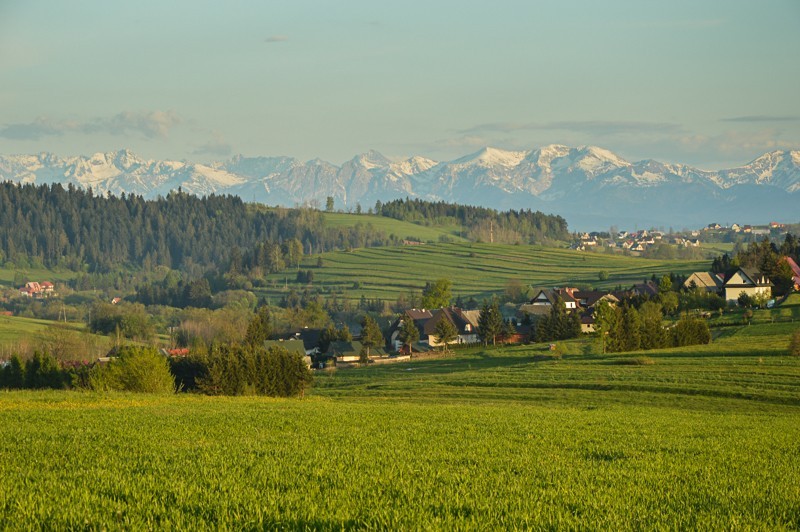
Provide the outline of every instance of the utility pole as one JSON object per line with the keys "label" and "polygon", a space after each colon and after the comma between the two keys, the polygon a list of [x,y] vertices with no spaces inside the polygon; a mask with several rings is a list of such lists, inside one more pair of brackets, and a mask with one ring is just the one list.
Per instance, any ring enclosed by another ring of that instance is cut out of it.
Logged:
{"label": "utility pole", "polygon": [[493,220],[490,219],[490,243],[493,243]]}

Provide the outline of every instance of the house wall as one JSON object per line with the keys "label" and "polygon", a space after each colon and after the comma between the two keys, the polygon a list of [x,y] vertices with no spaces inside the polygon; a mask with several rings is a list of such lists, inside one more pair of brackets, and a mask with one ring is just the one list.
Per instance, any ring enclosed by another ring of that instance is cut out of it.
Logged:
{"label": "house wall", "polygon": [[754,286],[750,287],[725,287],[725,298],[727,302],[736,302],[742,292],[746,293],[749,297],[754,297],[764,293],[767,297],[771,297],[771,287],[767,286]]}

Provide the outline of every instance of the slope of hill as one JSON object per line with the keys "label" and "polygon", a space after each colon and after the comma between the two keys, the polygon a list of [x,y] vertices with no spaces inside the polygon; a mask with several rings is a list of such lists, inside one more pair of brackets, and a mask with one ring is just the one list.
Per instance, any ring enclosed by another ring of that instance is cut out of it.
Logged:
{"label": "slope of hill", "polygon": [[[310,285],[295,283],[290,271],[269,275],[269,287],[259,293],[276,303],[292,289],[303,290],[355,300],[362,297],[395,301],[399,296],[421,291],[427,281],[443,278],[452,280],[454,296],[482,298],[502,292],[512,279],[528,286],[596,285],[610,288],[617,285],[628,286],[648,278],[672,272],[676,274],[708,269],[709,261],[664,261],[542,247],[476,243],[472,244],[430,244],[416,246],[369,248],[322,254],[324,267],[316,268],[315,258],[310,256],[302,268],[312,268],[314,280]],[[609,279],[602,283],[597,280],[600,270],[609,272]]]}
{"label": "slope of hill", "polygon": [[195,194],[230,193],[251,201],[288,206],[307,203],[323,203],[329,195],[340,208],[351,209],[397,198],[412,197],[505,209],[533,209],[565,216],[573,229],[598,229],[612,224],[628,226],[695,226],[730,218],[749,223],[765,223],[772,220],[796,221],[796,207],[800,185],[800,151],[776,151],[765,154],[741,167],[717,171],[706,171],[679,164],[667,164],[651,160],[629,162],[610,151],[594,146],[574,147],[551,145],[527,151],[507,151],[488,147],[454,161],[438,162],[418,156],[395,162],[374,151],[361,154],[339,166],[317,159],[305,162],[289,157],[235,157],[227,161],[207,165],[178,161],[154,161],[141,159],[127,150],[95,154],[90,157],[59,157],[51,154],[0,156],[0,179],[29,183],[58,182],[93,188],[96,192],[131,193],[151,198],[179,188]]}

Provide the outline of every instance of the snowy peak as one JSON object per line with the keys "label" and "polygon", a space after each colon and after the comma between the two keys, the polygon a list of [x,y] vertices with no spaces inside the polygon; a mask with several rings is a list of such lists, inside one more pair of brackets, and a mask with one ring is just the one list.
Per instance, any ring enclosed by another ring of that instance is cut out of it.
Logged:
{"label": "snowy peak", "polygon": [[506,208],[535,208],[569,216],[641,216],[642,223],[666,219],[681,226],[720,211],[723,218],[734,213],[761,212],[778,219],[785,208],[784,221],[797,221],[797,200],[800,193],[800,151],[772,151],[744,165],[721,171],[706,171],[679,164],[667,164],[652,160],[629,162],[609,150],[595,146],[572,147],[554,144],[522,152],[488,147],[455,160],[440,162],[420,156],[393,161],[373,149],[338,166],[319,159],[303,162],[291,157],[246,157],[238,155],[226,161],[208,165],[174,160],[145,160],[129,150],[96,153],[89,156],[60,157],[49,152],[32,155],[0,156],[0,179],[26,183],[64,183],[92,189],[97,193],[128,193],[153,198],[180,187],[187,192],[201,195],[215,193],[236,194],[249,201],[291,206],[301,204],[319,205],[330,195],[343,210],[404,197]]}
{"label": "snowy peak", "polygon": [[508,151],[490,147],[486,147],[474,153],[453,161],[452,165],[477,165],[485,167],[501,166],[504,167],[516,167],[525,158],[528,152],[524,151]]}
{"label": "snowy peak", "polygon": [[369,150],[368,152],[357,156],[352,159],[353,163],[361,166],[369,170],[380,168],[386,168],[391,165],[391,161],[376,150]]}

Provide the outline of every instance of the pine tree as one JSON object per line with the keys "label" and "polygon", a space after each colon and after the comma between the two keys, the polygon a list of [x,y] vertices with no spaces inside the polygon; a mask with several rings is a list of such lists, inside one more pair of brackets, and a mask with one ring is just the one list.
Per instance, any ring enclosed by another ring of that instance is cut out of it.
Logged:
{"label": "pine tree", "polygon": [[383,345],[384,340],[383,335],[376,321],[369,316],[367,314],[362,322],[362,344],[366,349],[366,356],[370,357],[370,348]]}
{"label": "pine tree", "polygon": [[622,351],[631,351],[640,349],[641,345],[641,320],[638,312],[636,308],[626,303],[623,307],[622,312],[622,316],[620,328],[620,342]]}
{"label": "pine tree", "polygon": [[245,343],[252,347],[258,347],[263,346],[265,341],[269,339],[272,333],[271,316],[267,306],[262,306],[258,308],[255,316],[253,317],[248,325],[245,337]]}
{"label": "pine tree", "polygon": [[458,338],[458,332],[456,328],[446,316],[442,316],[442,317],[435,326],[434,332],[437,339],[437,343],[441,344],[442,348],[445,352],[449,349],[447,346]]}
{"label": "pine tree", "polygon": [[418,341],[420,337],[419,331],[411,318],[405,317],[399,331],[398,338],[402,343],[404,345],[408,346],[410,354],[412,344]]}
{"label": "pine tree", "polygon": [[491,303],[485,300],[480,312],[479,323],[479,334],[486,345],[491,340],[492,344],[496,346],[496,339],[501,334],[503,325],[502,315],[500,313],[498,304],[495,300]]}

